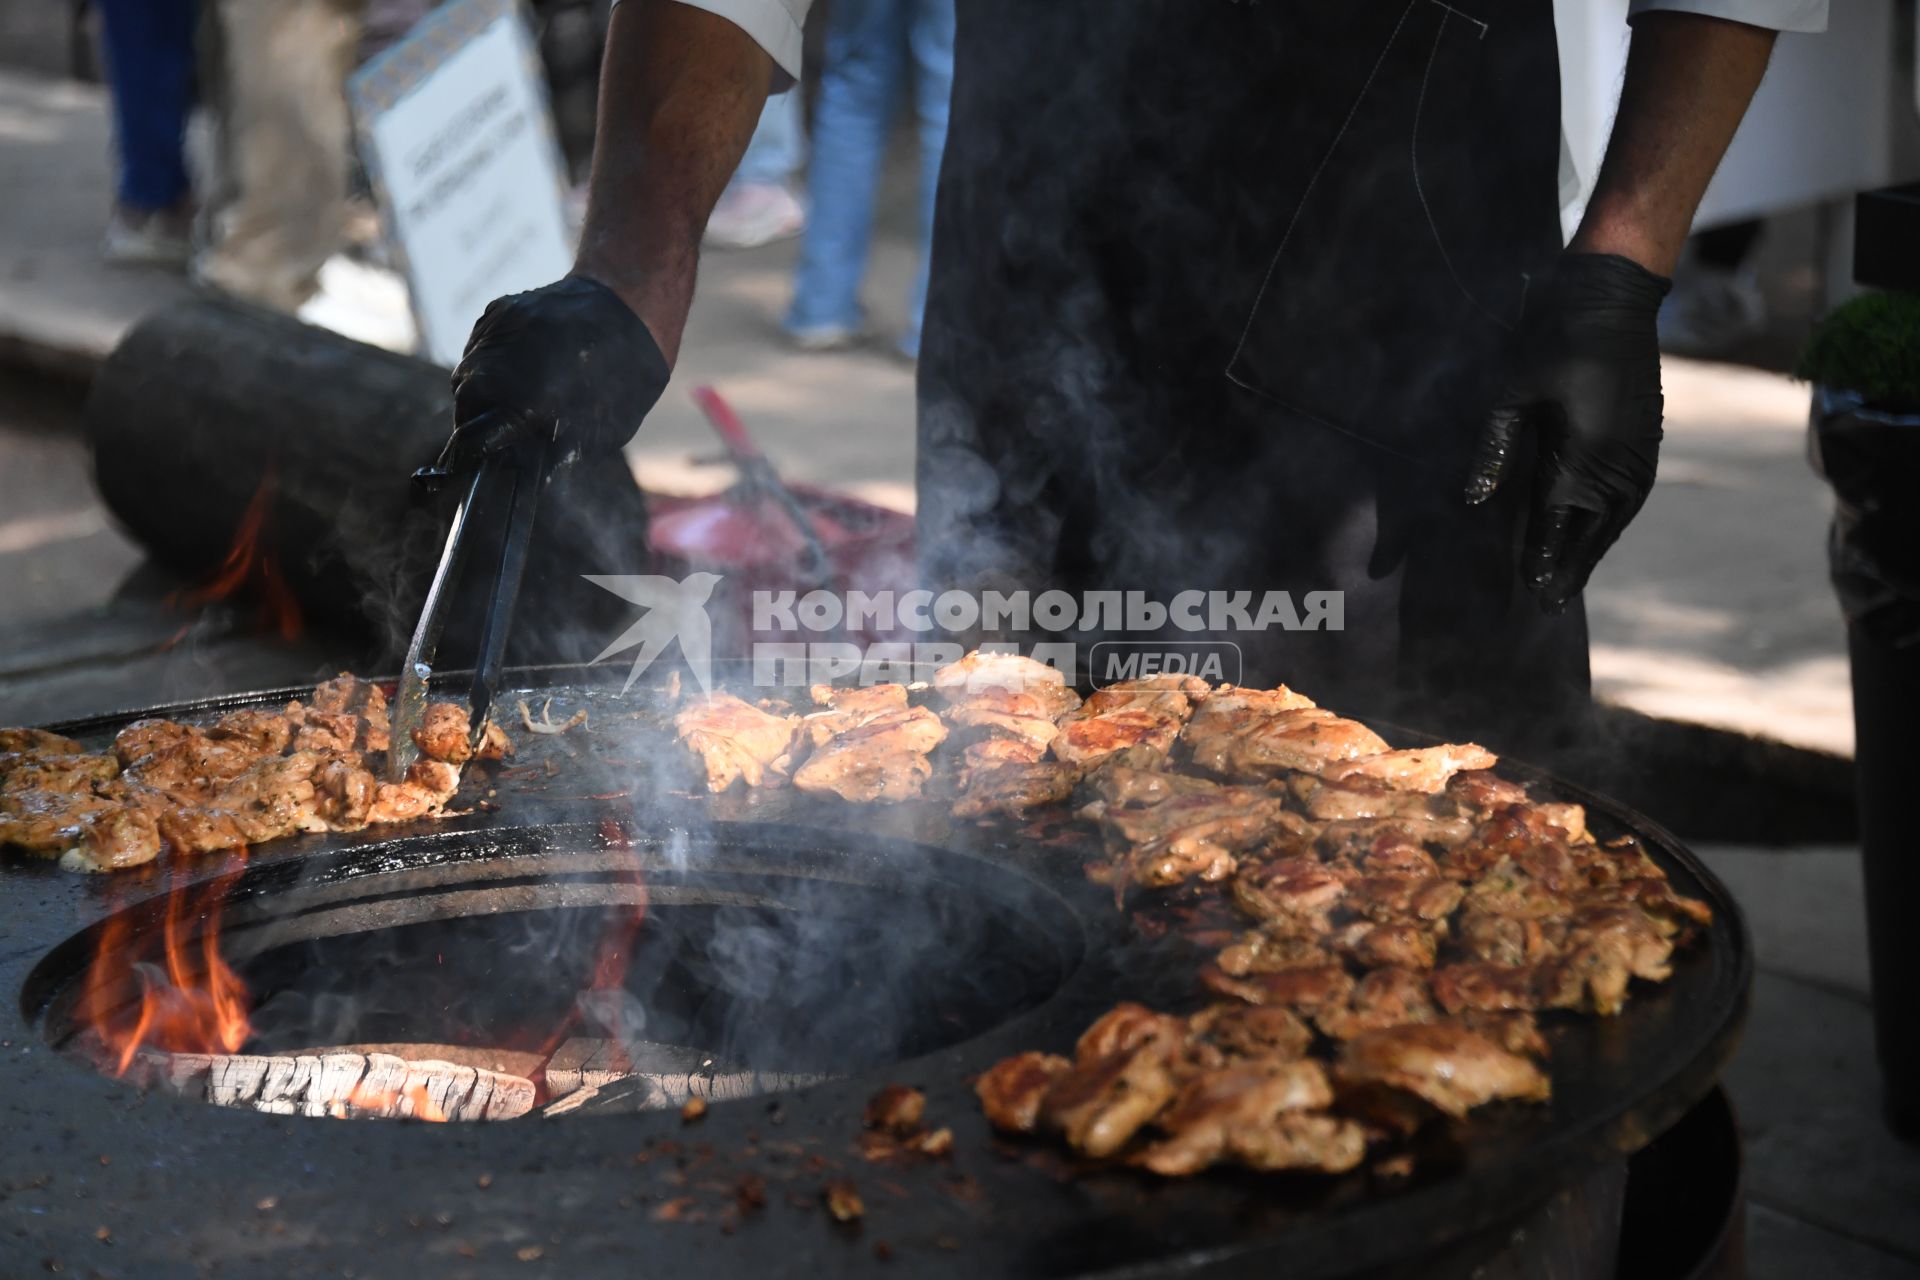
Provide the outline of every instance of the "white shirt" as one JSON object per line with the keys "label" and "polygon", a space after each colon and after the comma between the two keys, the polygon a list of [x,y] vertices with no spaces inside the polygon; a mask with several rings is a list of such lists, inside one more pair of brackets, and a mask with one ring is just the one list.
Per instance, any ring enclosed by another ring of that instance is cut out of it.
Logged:
{"label": "white shirt", "polygon": [[[798,79],[801,69],[802,27],[813,0],[679,0],[728,19],[752,37],[788,76]],[[1630,19],[1652,11],[1681,11],[1714,16],[1781,31],[1818,32],[1826,28],[1829,0],[1630,0]]]}
{"label": "white shirt", "polygon": [[[770,55],[785,74],[797,81],[801,73],[802,27],[813,0],[679,0],[724,17],[745,31]],[[1818,32],[1826,29],[1829,0],[1630,0],[1629,21],[1651,11],[1681,11],[1717,17],[1780,31]],[[1560,193],[1563,206],[1578,197],[1580,181],[1563,134],[1560,161]]]}
{"label": "white shirt", "polygon": [[747,33],[775,62],[788,78],[797,81],[801,75],[802,52],[802,29],[812,0],[680,0],[680,2],[711,12],[730,21]]}
{"label": "white shirt", "polygon": [[1826,30],[1830,0],[1630,0],[1629,20],[1647,12],[1664,11],[1686,12],[1721,18],[1784,32],[1820,32]]}

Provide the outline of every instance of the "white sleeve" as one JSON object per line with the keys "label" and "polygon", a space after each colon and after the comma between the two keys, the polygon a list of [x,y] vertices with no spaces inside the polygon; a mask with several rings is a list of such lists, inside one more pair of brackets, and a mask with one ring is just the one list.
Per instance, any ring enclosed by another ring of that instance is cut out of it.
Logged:
{"label": "white sleeve", "polygon": [[789,83],[800,79],[802,59],[802,30],[812,0],[679,0],[679,2],[711,12],[726,19],[742,29],[773,58]]}
{"label": "white sleeve", "polygon": [[1630,0],[1629,21],[1647,12],[1672,11],[1695,13],[1785,32],[1822,32],[1827,28],[1829,0]]}

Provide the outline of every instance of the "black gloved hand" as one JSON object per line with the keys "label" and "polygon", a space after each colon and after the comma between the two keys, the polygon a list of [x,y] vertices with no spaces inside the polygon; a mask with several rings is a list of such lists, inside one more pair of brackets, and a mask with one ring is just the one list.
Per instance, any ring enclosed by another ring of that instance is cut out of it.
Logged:
{"label": "black gloved hand", "polygon": [[645,324],[608,286],[583,276],[570,276],[541,288],[496,299],[484,311],[453,374],[455,428],[432,471],[449,476],[471,471],[487,456],[531,442],[552,443],[548,459],[555,470],[581,457],[617,455],[658,399],[670,378],[668,363]]}
{"label": "black gloved hand", "polygon": [[1484,427],[1466,490],[1468,503],[1486,502],[1504,478],[1523,431],[1534,434],[1538,449],[1522,567],[1523,578],[1545,609],[1556,613],[1583,589],[1595,566],[1641,508],[1655,480],[1663,411],[1656,315],[1671,282],[1618,255],[1567,253],[1541,295],[1529,302],[1520,337],[1516,367]]}

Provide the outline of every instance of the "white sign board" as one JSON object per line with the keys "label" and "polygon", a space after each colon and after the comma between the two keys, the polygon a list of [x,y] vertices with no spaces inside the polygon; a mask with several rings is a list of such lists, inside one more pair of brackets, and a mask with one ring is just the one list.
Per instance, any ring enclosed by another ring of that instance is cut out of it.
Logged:
{"label": "white sign board", "polygon": [[457,363],[474,323],[492,298],[552,282],[567,273],[573,261],[573,238],[563,202],[564,166],[556,144],[537,50],[514,0],[452,0],[430,12],[404,39],[359,70],[348,83],[362,156],[373,183],[390,244],[400,256],[409,283],[424,354],[444,366]]}

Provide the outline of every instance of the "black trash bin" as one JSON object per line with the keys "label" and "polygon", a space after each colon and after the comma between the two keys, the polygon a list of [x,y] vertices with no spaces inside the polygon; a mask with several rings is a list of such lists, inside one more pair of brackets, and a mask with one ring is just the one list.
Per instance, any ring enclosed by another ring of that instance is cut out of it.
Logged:
{"label": "black trash bin", "polygon": [[1811,416],[1813,465],[1833,487],[1837,505],[1829,545],[1832,578],[1847,622],[1855,711],[1857,782],[1877,1051],[1883,1074],[1888,1124],[1906,1140],[1920,1140],[1920,1020],[1913,1016],[1914,993],[1920,990],[1920,935],[1911,918],[1920,901],[1920,835],[1915,835],[1911,789],[1920,773],[1920,407],[1880,408],[1854,392],[1815,386]]}

